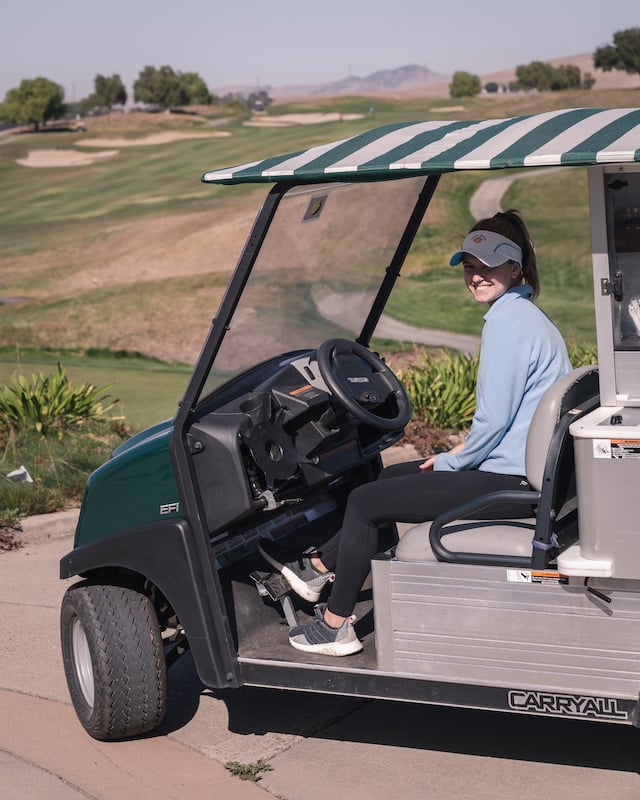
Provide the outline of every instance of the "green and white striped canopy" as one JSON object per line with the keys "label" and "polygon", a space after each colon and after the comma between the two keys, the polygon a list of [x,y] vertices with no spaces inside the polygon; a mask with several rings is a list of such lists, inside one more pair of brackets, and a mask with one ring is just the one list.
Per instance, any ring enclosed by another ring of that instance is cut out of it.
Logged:
{"label": "green and white striped canopy", "polygon": [[640,161],[640,109],[602,109],[583,108],[558,110],[515,118],[467,121],[426,121],[388,124],[350,138],[290,154],[205,173],[202,178],[203,182],[224,184],[305,181],[311,182],[380,180],[418,174],[436,174],[450,171],[567,165],[586,165]]}

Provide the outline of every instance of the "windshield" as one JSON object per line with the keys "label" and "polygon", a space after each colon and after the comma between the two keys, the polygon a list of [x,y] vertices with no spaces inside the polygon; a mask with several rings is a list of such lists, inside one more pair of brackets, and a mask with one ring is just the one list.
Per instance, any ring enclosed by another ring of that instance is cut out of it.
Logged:
{"label": "windshield", "polygon": [[284,352],[316,347],[330,337],[355,338],[360,332],[425,181],[424,177],[374,183],[314,185],[292,187],[281,200],[220,350],[208,382],[209,388],[251,366]]}

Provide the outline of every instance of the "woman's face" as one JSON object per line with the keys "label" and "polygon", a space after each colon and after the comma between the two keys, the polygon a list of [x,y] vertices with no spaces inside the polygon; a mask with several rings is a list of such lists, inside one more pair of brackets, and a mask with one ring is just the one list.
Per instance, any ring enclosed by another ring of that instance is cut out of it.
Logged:
{"label": "woman's face", "polygon": [[517,285],[521,272],[520,265],[516,262],[508,261],[497,267],[487,267],[473,255],[465,254],[463,261],[465,284],[476,301],[491,304],[510,288]]}

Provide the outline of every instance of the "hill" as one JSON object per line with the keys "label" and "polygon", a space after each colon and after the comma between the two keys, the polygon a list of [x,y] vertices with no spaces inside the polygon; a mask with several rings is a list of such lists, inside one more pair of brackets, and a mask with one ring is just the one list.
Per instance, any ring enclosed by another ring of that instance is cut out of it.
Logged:
{"label": "hill", "polygon": [[[397,68],[380,70],[364,77],[350,75],[338,81],[322,84],[296,84],[264,87],[273,99],[289,99],[293,97],[300,97],[354,95],[373,95],[381,93],[393,93],[426,89],[431,86],[448,84],[451,76],[433,71],[425,67],[417,65],[408,65]],[[214,89],[220,95],[237,92],[244,93],[255,91],[255,87],[235,86]]]}
{"label": "hill", "polygon": [[315,89],[310,93],[316,95],[340,95],[344,94],[355,95],[362,94],[366,95],[384,92],[393,92],[426,88],[435,84],[441,84],[450,80],[450,76],[434,72],[424,67],[416,65],[409,65],[403,67],[378,71],[364,78],[350,76],[339,81]]}

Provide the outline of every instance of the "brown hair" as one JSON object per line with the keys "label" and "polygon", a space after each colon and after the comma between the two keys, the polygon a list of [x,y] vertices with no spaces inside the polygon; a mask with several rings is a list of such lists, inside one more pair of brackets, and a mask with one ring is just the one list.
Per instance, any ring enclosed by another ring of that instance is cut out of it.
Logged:
{"label": "brown hair", "polygon": [[519,212],[515,208],[502,212],[498,212],[494,216],[480,220],[473,225],[469,232],[476,230],[486,230],[505,236],[514,242],[521,248],[523,256],[522,261],[522,274],[520,282],[530,285],[533,289],[533,297],[535,298],[539,295],[540,285],[535,252],[533,243],[526,226]]}

